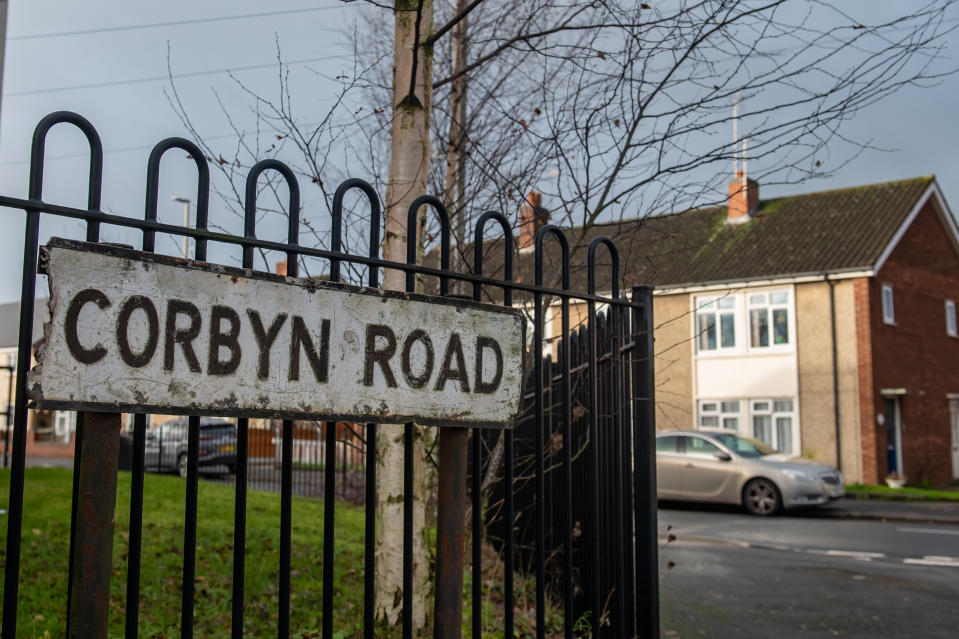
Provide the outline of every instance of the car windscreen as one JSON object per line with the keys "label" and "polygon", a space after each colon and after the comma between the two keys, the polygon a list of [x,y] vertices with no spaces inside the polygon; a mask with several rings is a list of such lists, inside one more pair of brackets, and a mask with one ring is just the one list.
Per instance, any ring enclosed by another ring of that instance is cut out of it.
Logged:
{"label": "car windscreen", "polygon": [[760,441],[731,433],[716,433],[711,435],[732,451],[743,457],[754,458],[766,455],[776,454],[777,451]]}

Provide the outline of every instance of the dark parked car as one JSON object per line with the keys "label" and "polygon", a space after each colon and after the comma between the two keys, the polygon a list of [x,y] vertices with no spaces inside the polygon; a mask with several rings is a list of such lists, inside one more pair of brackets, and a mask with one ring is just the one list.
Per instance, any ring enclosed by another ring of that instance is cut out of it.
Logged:
{"label": "dark parked car", "polygon": [[[168,421],[147,433],[145,447],[145,470],[158,472],[175,471],[182,477],[187,476],[188,428],[188,418],[184,417]],[[237,430],[233,423],[221,419],[211,418],[201,418],[199,430],[199,451],[198,463],[200,467],[219,465],[225,465],[233,473],[236,468],[236,450]]]}

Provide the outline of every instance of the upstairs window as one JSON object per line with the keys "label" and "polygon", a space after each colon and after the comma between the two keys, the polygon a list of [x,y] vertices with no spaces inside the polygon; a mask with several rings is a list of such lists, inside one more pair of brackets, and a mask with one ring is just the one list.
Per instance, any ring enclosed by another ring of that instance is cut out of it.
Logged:
{"label": "upstairs window", "polygon": [[884,323],[894,325],[895,321],[894,302],[893,289],[891,285],[885,284],[882,287],[882,310]]}
{"label": "upstairs window", "polygon": [[781,292],[757,293],[748,295],[750,334],[750,348],[767,348],[773,346],[785,346],[790,344],[789,313],[789,294],[786,290]]}
{"label": "upstairs window", "polygon": [[955,302],[952,300],[945,300],[946,330],[948,335],[954,337],[959,337],[959,332],[957,332],[957,323]]}
{"label": "upstairs window", "polygon": [[717,298],[697,298],[696,324],[698,351],[706,352],[736,348],[736,309],[735,298],[730,296],[724,296]]}

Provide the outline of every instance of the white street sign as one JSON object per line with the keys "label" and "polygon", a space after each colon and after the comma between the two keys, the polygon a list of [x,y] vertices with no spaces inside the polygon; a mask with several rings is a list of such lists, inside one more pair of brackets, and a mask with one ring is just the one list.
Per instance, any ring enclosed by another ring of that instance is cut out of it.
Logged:
{"label": "white street sign", "polygon": [[520,311],[458,300],[353,287],[195,262],[109,246],[53,239],[41,249],[40,268],[49,278],[51,320],[29,380],[30,395],[39,407],[107,411],[387,422],[413,421],[436,425],[510,426],[520,407],[525,323]]}

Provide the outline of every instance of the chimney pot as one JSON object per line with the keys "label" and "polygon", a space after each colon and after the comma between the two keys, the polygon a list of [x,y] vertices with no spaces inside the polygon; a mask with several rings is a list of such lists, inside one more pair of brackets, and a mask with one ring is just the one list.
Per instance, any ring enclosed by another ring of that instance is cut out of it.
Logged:
{"label": "chimney pot", "polygon": [[728,206],[727,223],[740,223],[748,221],[756,211],[759,205],[759,186],[757,182],[751,179],[744,179],[742,171],[736,171],[736,177],[728,183]]}
{"label": "chimney pot", "polygon": [[550,221],[549,211],[542,206],[542,194],[532,189],[527,196],[520,210],[519,241],[519,246],[521,250],[533,248],[535,237],[538,231]]}

